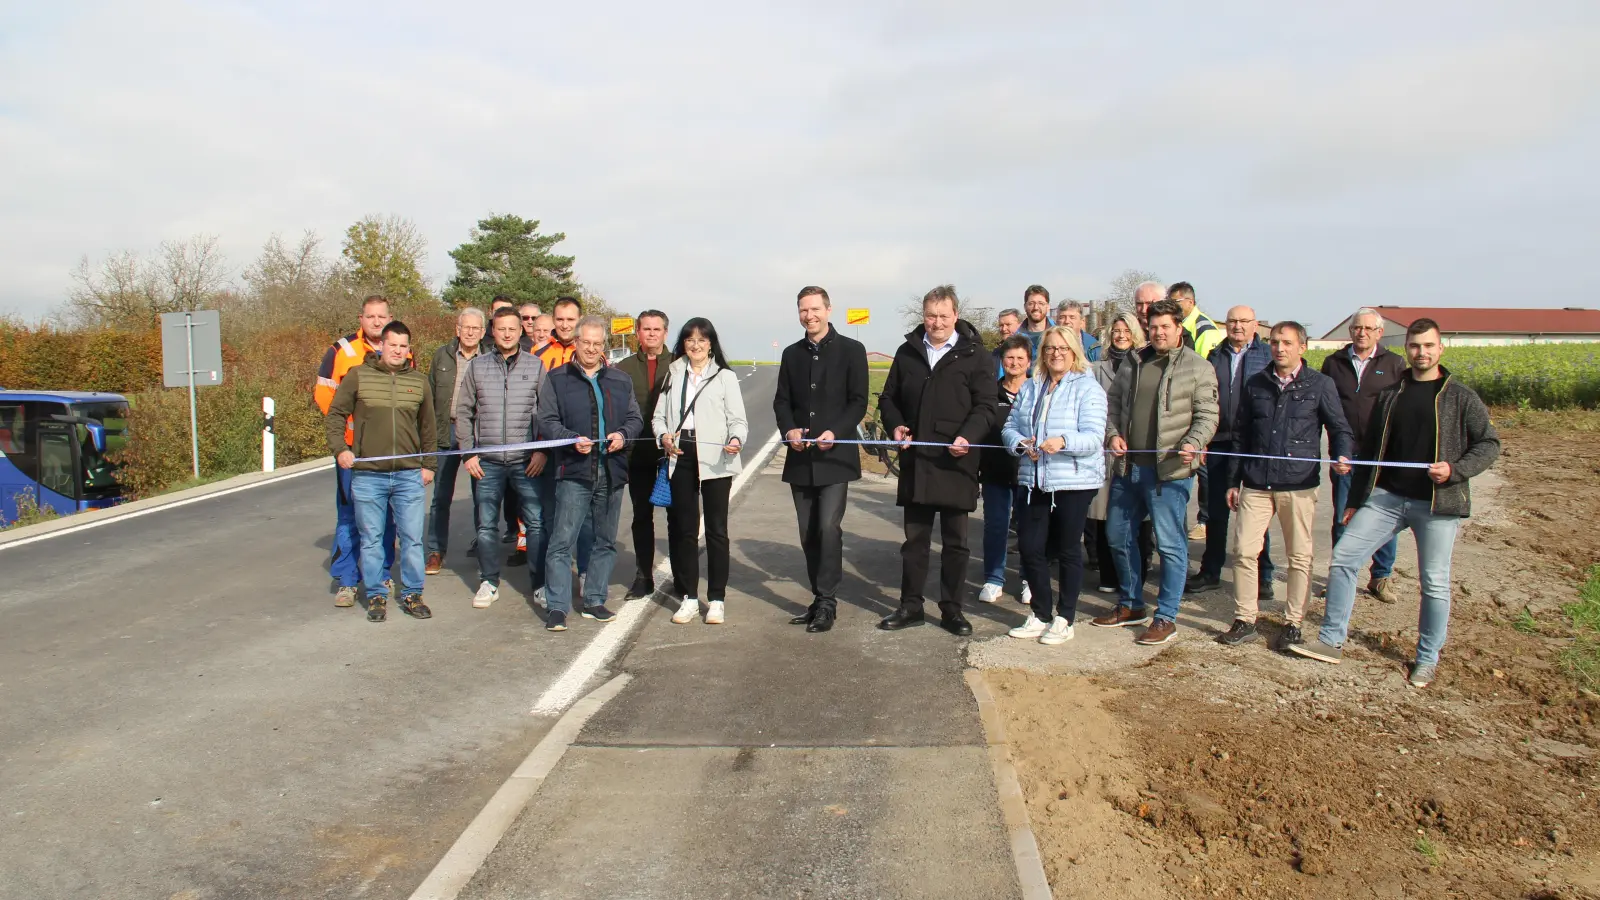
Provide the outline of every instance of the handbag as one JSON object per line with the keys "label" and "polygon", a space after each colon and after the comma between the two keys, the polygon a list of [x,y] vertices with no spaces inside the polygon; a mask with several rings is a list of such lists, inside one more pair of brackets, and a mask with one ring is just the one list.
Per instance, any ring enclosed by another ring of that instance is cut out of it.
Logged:
{"label": "handbag", "polygon": [[[672,502],[669,473],[669,459],[664,457],[658,463],[655,481],[648,501],[654,506],[663,507],[670,507]],[[680,408],[680,424],[693,409],[701,394],[716,376],[706,379],[689,402]],[[670,396],[671,384],[663,392]],[[725,370],[719,370],[718,375]]]}

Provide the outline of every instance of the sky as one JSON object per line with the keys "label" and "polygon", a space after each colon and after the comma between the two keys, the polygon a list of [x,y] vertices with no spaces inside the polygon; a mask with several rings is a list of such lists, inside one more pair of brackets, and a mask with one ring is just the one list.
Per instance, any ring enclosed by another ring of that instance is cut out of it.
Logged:
{"label": "sky", "polygon": [[563,233],[580,281],[620,309],[663,308],[677,321],[700,314],[716,323],[730,357],[763,357],[799,337],[793,298],[804,284],[827,287],[842,326],[846,307],[869,307],[868,349],[892,353],[904,332],[894,310],[937,284],[953,283],[968,305],[1015,306],[1028,283],[1044,283],[1055,297],[1097,298],[1128,267],[1194,283],[1202,309],[1221,319],[1231,304],[1252,305],[1263,319],[1299,318],[1318,335],[1360,305],[1593,307],[1586,264],[1600,254],[1600,5],[1589,0],[1290,3],[1274,2],[902,2],[533,4],[501,2],[120,2],[0,3],[0,311],[35,320],[62,302],[77,261],[213,233],[236,273],[274,232],[292,240],[311,228],[333,249],[346,227],[365,214],[409,217],[428,239],[427,275],[439,290],[454,271],[448,253],[486,215],[514,212]]}

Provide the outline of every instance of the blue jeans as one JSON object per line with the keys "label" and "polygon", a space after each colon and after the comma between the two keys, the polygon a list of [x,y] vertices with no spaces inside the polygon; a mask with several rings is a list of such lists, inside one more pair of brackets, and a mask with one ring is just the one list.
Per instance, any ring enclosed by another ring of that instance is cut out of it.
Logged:
{"label": "blue jeans", "polygon": [[1162,562],[1156,617],[1175,624],[1178,613],[1188,568],[1187,509],[1194,483],[1193,477],[1175,481],[1160,481],[1153,466],[1133,466],[1127,476],[1114,476],[1110,491],[1107,523],[1109,544],[1115,560],[1121,584],[1120,605],[1135,609],[1143,608],[1143,581],[1138,544],[1138,524],[1148,515],[1154,527],[1157,550]]}
{"label": "blue jeans", "polygon": [[605,604],[616,555],[616,534],[623,497],[626,493],[626,483],[613,484],[603,478],[597,483],[567,479],[556,482],[553,521],[547,521],[548,553],[545,563],[547,610],[570,612],[572,592],[571,576],[574,550],[580,544],[581,534],[586,528],[591,530],[594,542],[581,600],[585,608]]}
{"label": "blue jeans", "polygon": [[[433,498],[429,509],[426,528],[426,549],[428,553],[446,554],[449,539],[450,513],[458,474],[465,457],[460,455],[438,456],[438,467],[433,485]],[[477,531],[480,517],[477,505],[477,481],[468,477],[473,499],[474,535]],[[455,449],[455,427],[453,423],[449,427],[449,446],[442,449]]]}
{"label": "blue jeans", "polygon": [[351,493],[359,536],[362,577],[369,597],[385,596],[383,584],[391,570],[381,564],[386,563],[387,528],[391,522],[399,541],[400,582],[403,595],[422,593],[424,581],[423,533],[426,492],[419,468],[389,472],[353,471]]}
{"label": "blue jeans", "polygon": [[[360,540],[351,493],[352,471],[335,466],[336,480],[336,522],[330,566],[330,573],[340,587],[356,587],[362,580],[359,565]],[[394,561],[395,525],[392,518],[385,525],[384,540],[384,572],[392,571]]]}
{"label": "blue jeans", "polygon": [[[580,576],[584,575],[589,569],[594,544],[594,526],[592,521],[586,519],[577,540],[576,553],[577,568]],[[553,474],[553,466],[547,462],[547,467],[537,480],[541,510],[555,510],[557,502],[557,482]],[[538,557],[546,561],[546,572],[548,572],[548,554],[553,528],[553,517],[542,529],[538,543],[528,542],[528,553],[533,556],[536,547]]]}
{"label": "blue jeans", "polygon": [[[1199,568],[1199,574],[1220,577],[1226,562],[1231,512],[1227,505],[1227,488],[1234,470],[1242,461],[1236,458],[1208,455],[1202,472],[1206,473],[1210,484],[1217,487],[1208,490],[1203,499],[1207,516],[1202,520],[1206,526],[1205,550]],[[1271,538],[1270,528],[1264,539],[1262,550],[1258,557],[1258,572],[1260,584],[1270,584],[1274,578],[1275,568],[1270,559]],[[1232,453],[1236,445],[1231,441],[1214,441],[1208,449]]]}
{"label": "blue jeans", "polygon": [[983,484],[982,489],[983,517],[983,571],[986,584],[1004,585],[1005,581],[1005,568],[1009,530],[1014,496],[1016,486],[1001,484]]}
{"label": "blue jeans", "polygon": [[1353,609],[1359,569],[1375,551],[1409,527],[1416,539],[1422,596],[1416,662],[1420,664],[1436,664],[1446,639],[1450,604],[1450,571],[1454,544],[1462,517],[1432,514],[1429,501],[1404,498],[1376,486],[1365,505],[1359,508],[1333,552],[1325,614],[1318,638],[1326,645],[1342,647],[1347,638],[1350,617]]}
{"label": "blue jeans", "polygon": [[[476,480],[475,500],[478,543],[480,547],[497,547],[499,540],[500,509],[503,499],[524,524],[529,548],[538,549],[543,532],[542,506],[536,479],[527,475],[524,462],[503,463],[480,456],[479,462],[485,477]],[[477,557],[480,580],[499,587],[502,561],[499,552],[480,552]],[[528,552],[527,563],[532,589],[536,590],[544,585],[544,557],[536,552]]]}
{"label": "blue jeans", "polygon": [[[1349,476],[1330,473],[1331,477],[1333,508],[1332,541],[1336,546],[1347,527],[1340,523],[1347,505],[1353,478],[1369,476],[1362,471],[1363,467],[1356,467]],[[1391,577],[1397,552],[1397,539],[1392,538],[1373,553],[1370,574],[1373,579]]]}

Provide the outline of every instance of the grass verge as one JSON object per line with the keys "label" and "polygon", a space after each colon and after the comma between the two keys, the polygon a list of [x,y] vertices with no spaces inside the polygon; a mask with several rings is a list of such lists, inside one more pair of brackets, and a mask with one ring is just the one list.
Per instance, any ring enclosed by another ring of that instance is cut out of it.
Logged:
{"label": "grass verge", "polygon": [[1562,650],[1559,657],[1562,668],[1579,684],[1591,691],[1600,691],[1600,563],[1590,567],[1586,580],[1579,592],[1579,600],[1563,606],[1563,612],[1572,623],[1576,631],[1572,645]]}

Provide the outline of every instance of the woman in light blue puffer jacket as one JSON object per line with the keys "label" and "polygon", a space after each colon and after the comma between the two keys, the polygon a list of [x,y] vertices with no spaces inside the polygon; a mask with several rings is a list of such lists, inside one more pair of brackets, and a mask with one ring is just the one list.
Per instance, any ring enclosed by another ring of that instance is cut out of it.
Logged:
{"label": "woman in light blue puffer jacket", "polygon": [[[1032,615],[1009,634],[1018,638],[1036,638],[1043,644],[1059,644],[1071,639],[1083,571],[1083,534],[1090,506],[1105,479],[1104,441],[1107,410],[1107,395],[1092,374],[1076,329],[1055,326],[1043,334],[1035,376],[1023,385],[1002,432],[1002,443],[1020,458],[1016,501],[1022,574],[1031,591]],[[1053,539],[1058,566],[1059,599],[1052,598],[1047,545]]]}

